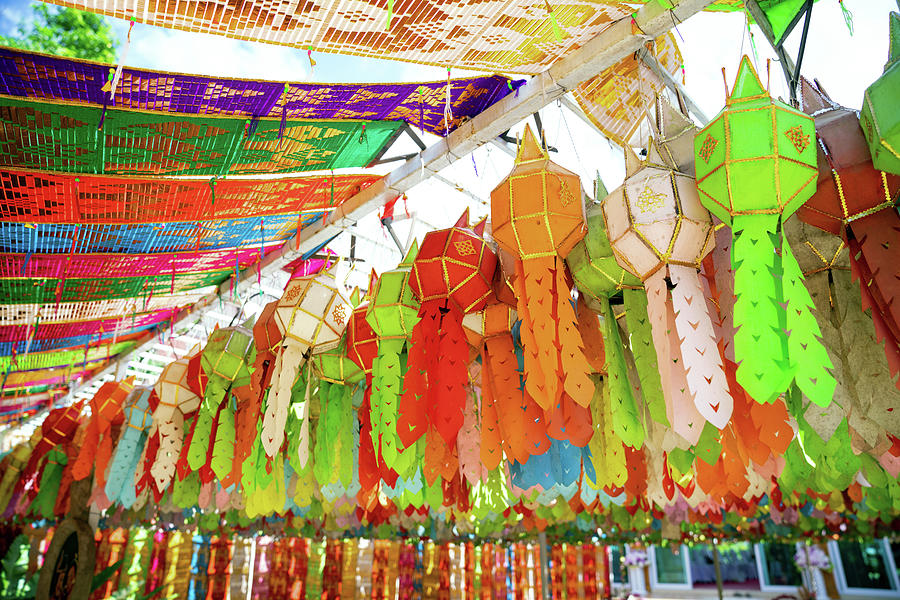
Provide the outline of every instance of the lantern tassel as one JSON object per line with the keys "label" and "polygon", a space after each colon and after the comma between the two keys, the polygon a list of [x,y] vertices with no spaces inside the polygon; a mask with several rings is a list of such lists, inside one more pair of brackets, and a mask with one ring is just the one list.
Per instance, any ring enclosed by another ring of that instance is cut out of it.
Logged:
{"label": "lantern tassel", "polygon": [[515,267],[516,275],[514,282],[517,299],[517,313],[522,322],[520,331],[524,353],[525,390],[538,404],[544,410],[548,410],[558,397],[557,389],[558,379],[545,372],[544,367],[553,368],[558,364],[558,358],[552,354],[555,337],[551,320],[553,301],[553,278],[549,268],[549,261],[541,259],[529,259],[529,269],[525,268],[523,261],[517,259]]}
{"label": "lantern tassel", "polygon": [[832,401],[836,387],[836,381],[829,371],[835,368],[821,340],[821,331],[812,312],[814,305],[809,293],[805,286],[802,271],[793,254],[783,232],[779,230],[781,241],[781,259],[783,278],[783,305],[787,306],[786,315],[787,329],[790,333],[787,341],[790,361],[794,367],[794,379],[804,395],[821,407],[827,407]]}
{"label": "lantern tassel", "polygon": [[885,322],[892,332],[895,340],[900,340],[900,280],[897,276],[896,253],[900,246],[900,217],[895,210],[883,210],[852,222],[847,233],[855,238],[858,251],[853,253],[853,259],[863,264],[867,280],[860,279],[860,285],[867,284],[873,297],[878,304]]}
{"label": "lantern tassel", "polygon": [[160,444],[156,459],[150,468],[150,472],[154,479],[157,490],[164,491],[170,486],[175,474],[175,460],[180,453],[184,434],[183,417],[180,410],[175,410],[172,417],[159,425],[158,430],[160,434]]}
{"label": "lantern tassel", "polygon": [[[492,470],[498,467],[503,455],[498,413],[498,409],[493,392],[494,382],[500,375],[494,375],[492,361],[486,342],[482,349],[482,365],[481,372],[482,378],[480,415],[481,419],[480,428],[481,437],[479,451],[481,463],[485,469]],[[501,379],[500,386],[512,384],[513,378],[508,381]]]}
{"label": "lantern tassel", "polygon": [[853,15],[849,9],[845,5],[843,0],[839,0],[840,6],[844,20],[849,32],[852,36],[854,32],[854,20]]}
{"label": "lantern tassel", "polygon": [[594,387],[589,375],[591,367],[584,353],[584,344],[577,326],[577,320],[566,280],[566,273],[564,264],[560,258],[554,256],[555,290],[557,303],[556,310],[557,337],[559,350],[558,373],[566,393],[578,404],[583,407],[588,406],[593,396]]}
{"label": "lantern tassel", "polygon": [[784,312],[779,305],[775,281],[775,245],[773,241],[778,225],[778,215],[735,215],[732,227],[734,237],[733,250],[735,290],[734,319],[737,328],[734,342],[738,383],[759,403],[769,403],[786,390],[792,378],[784,330],[779,312]]}
{"label": "lantern tassel", "polygon": [[230,400],[225,400],[217,418],[216,432],[212,452],[212,459],[210,464],[212,471],[220,481],[226,479],[231,472],[234,455],[235,425],[234,416]]}
{"label": "lantern tassel", "polygon": [[400,400],[397,427],[398,437],[407,449],[425,434],[427,424],[426,411],[428,388],[427,374],[429,360],[437,356],[438,352],[435,346],[439,338],[439,312],[436,306],[431,306],[430,309],[423,306],[420,310],[420,319],[413,329],[413,337],[407,360],[407,371],[404,379],[403,394]]}
{"label": "lantern tassel", "polygon": [[[456,439],[463,422],[463,411],[465,407],[466,395],[465,387],[468,380],[467,364],[468,360],[468,347],[462,325],[462,312],[451,306],[443,310],[439,340],[438,355],[441,361],[437,369],[429,371],[429,403],[430,421],[444,439],[449,448],[455,448]],[[431,375],[437,375],[432,382]]]}
{"label": "lantern tassel", "polygon": [[[625,311],[625,317],[630,338],[630,344],[636,369],[641,386],[641,394],[652,419],[661,425],[669,426],[669,419],[667,415],[666,403],[660,378],[660,371],[653,341],[652,329],[647,309],[647,294],[642,290],[622,289]],[[618,352],[625,351],[620,348]]]}
{"label": "lantern tassel", "polygon": [[730,419],[733,408],[733,400],[730,395],[711,319],[707,311],[701,282],[695,269],[671,263],[668,268],[674,287],[671,291],[672,303],[675,314],[675,327],[681,342],[680,349],[687,380],[696,408],[705,419],[719,429],[723,429]]}
{"label": "lantern tassel", "polygon": [[680,354],[680,341],[675,333],[674,318],[668,301],[668,293],[663,270],[659,270],[645,279],[644,284],[647,296],[647,313],[651,323],[651,330],[659,367],[664,396],[666,400],[668,416],[674,431],[691,444],[697,443],[702,428],[702,417],[696,410],[693,401],[690,397]]}

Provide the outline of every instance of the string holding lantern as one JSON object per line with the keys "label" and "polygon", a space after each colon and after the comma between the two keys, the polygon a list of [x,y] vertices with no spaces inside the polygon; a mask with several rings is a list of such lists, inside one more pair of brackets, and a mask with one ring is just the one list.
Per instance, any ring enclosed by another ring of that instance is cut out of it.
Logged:
{"label": "string holding lantern", "polygon": [[110,503],[118,502],[127,509],[136,501],[136,485],[135,476],[152,423],[150,397],[153,390],[148,386],[136,386],[129,394],[125,402],[123,431],[110,464],[104,491]]}
{"label": "string holding lantern", "polygon": [[[629,147],[625,146],[626,178],[622,186],[609,194],[601,205],[612,249],[620,265],[642,281],[648,298],[647,309],[669,414],[673,417],[692,414],[689,404],[708,422],[720,429],[727,424],[731,416],[733,404],[698,272],[702,259],[710,252],[714,243],[711,215],[701,204],[693,178],[676,170],[674,162],[665,161],[655,141],[651,137],[647,158],[641,162]],[[690,440],[702,427],[699,422],[688,422],[682,428],[680,419],[672,424],[677,433]]]}
{"label": "string holding lantern", "polygon": [[159,448],[149,471],[150,475],[154,478],[156,490],[161,492],[169,486],[175,474],[177,462],[183,448],[185,417],[197,411],[203,399],[188,385],[188,375],[191,357],[184,357],[173,362],[166,366],[160,375],[154,387],[159,403],[153,414],[154,427],[159,435]]}
{"label": "string holding lantern", "polygon": [[448,448],[453,449],[458,431],[462,425],[466,396],[468,349],[462,325],[463,315],[483,308],[491,291],[491,285],[497,261],[496,256],[482,236],[485,224],[484,220],[469,229],[467,209],[452,228],[429,232],[424,239],[410,271],[409,286],[420,301],[419,320],[413,328],[413,339],[409,354],[397,425],[399,438],[408,449],[430,428],[438,432]]}
{"label": "string holding lantern", "polygon": [[[274,311],[274,320],[283,337],[283,347],[276,360],[272,375],[272,387],[266,400],[261,433],[263,447],[268,458],[274,457],[281,449],[291,396],[291,388],[299,370],[309,353],[326,351],[338,345],[346,325],[350,310],[349,303],[334,280],[333,266],[319,274],[296,278],[289,281]],[[307,424],[303,430],[304,441],[299,448],[308,456],[308,407],[303,405],[302,423]],[[305,459],[301,455],[301,464],[305,466]]]}
{"label": "string holding lantern", "polygon": [[833,368],[820,339],[821,334],[811,312],[812,302],[803,284],[803,275],[783,235],[781,224],[814,194],[817,176],[814,119],[780,101],[772,99],[760,81],[747,56],[743,57],[724,110],[695,136],[697,186],[703,206],[732,227],[735,301],[734,308],[735,335],[734,344],[738,383],[758,402],[771,402],[794,381],[805,395],[822,407],[830,404],[836,383],[828,369]]}
{"label": "string holding lantern", "polygon": [[[414,328],[420,322],[419,312],[421,305],[409,283],[413,264],[419,252],[418,242],[414,240],[397,268],[385,272],[370,284],[370,299],[366,311],[366,320],[377,337],[377,354],[372,362],[371,379],[367,378],[367,392],[371,396],[363,400],[364,406],[371,406],[371,402],[379,407],[379,416],[372,416],[371,434],[374,451],[387,469],[395,469],[405,474],[409,471],[410,463],[415,464],[416,449],[405,444],[399,436],[398,422],[404,377],[407,366],[406,350]],[[363,419],[367,410],[360,408],[360,414]],[[380,439],[380,446],[375,447],[375,442]]]}
{"label": "string holding lantern", "polygon": [[516,288],[518,318],[522,321],[521,332],[524,349],[525,389],[545,412],[551,436],[572,441],[583,447],[590,437],[590,416],[587,410],[594,390],[589,374],[591,370],[576,324],[577,319],[571,301],[566,267],[562,260],[585,234],[585,218],[582,191],[578,176],[551,162],[545,150],[540,147],[530,127],[526,126],[522,142],[519,146],[513,171],[491,193],[492,235],[500,247],[517,257],[514,284]]}
{"label": "string holding lantern", "polygon": [[872,160],[875,168],[900,176],[900,114],[897,110],[897,98],[900,94],[900,12],[891,12],[889,18],[889,56],[882,75],[866,89],[860,114],[860,122],[871,152]]}
{"label": "string holding lantern", "polygon": [[801,220],[840,237],[849,248],[851,271],[859,283],[863,309],[870,309],[878,340],[884,342],[886,358],[893,378],[900,372],[900,281],[897,277],[896,252],[900,245],[900,218],[894,200],[900,191],[900,176],[877,169],[874,165],[855,111],[843,107],[831,100],[823,90],[801,77],[801,95],[804,111],[814,117],[817,137],[818,179],[816,193],[796,212]]}

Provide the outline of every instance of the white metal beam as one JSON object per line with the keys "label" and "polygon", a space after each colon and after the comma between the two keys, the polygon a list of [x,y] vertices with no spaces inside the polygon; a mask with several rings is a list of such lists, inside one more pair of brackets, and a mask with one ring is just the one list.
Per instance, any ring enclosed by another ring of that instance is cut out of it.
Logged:
{"label": "white metal beam", "polygon": [[[360,219],[482,145],[492,140],[548,104],[560,98],[579,84],[641,49],[645,43],[669,31],[676,21],[683,21],[712,4],[712,0],[679,0],[672,9],[664,9],[659,2],[649,2],[639,9],[632,18],[626,17],[614,23],[581,47],[555,62],[551,67],[531,79],[515,93],[505,97],[372,185],[349,199],[330,213],[326,218],[306,227],[278,250],[265,257],[260,266],[263,276],[279,269],[302,254],[324,244]],[[210,294],[179,314],[173,328],[183,326],[214,306],[220,295],[227,296],[231,281],[226,281],[219,288],[219,294]],[[156,331],[152,331],[145,340],[130,351],[121,355],[72,392],[77,392],[98,377],[117,372],[119,366],[145,351],[155,340]],[[236,284],[238,296],[256,282],[257,274],[254,266],[243,271]]]}

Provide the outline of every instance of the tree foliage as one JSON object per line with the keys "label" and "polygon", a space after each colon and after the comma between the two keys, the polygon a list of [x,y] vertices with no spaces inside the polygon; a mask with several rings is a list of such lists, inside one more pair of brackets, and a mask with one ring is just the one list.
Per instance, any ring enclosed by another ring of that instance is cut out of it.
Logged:
{"label": "tree foliage", "polygon": [[116,61],[117,42],[113,36],[112,30],[105,17],[71,8],[51,7],[43,3],[34,3],[32,7],[34,12],[33,20],[21,22],[18,27],[18,34],[11,36],[0,36],[0,44],[56,55],[111,63]]}

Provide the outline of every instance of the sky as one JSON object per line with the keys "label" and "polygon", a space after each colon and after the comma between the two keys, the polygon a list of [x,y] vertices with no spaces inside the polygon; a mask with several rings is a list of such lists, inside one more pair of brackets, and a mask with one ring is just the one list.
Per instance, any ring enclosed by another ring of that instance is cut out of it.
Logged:
{"label": "sky", "polygon": [[[430,81],[446,77],[443,68],[315,52],[316,67],[311,73],[306,51],[136,24],[126,62],[129,66],[219,76],[300,81],[353,82]],[[852,108],[860,107],[865,88],[881,74],[888,52],[888,12],[898,9],[895,0],[843,0],[854,17],[854,34],[850,35],[837,0],[819,0],[815,5],[801,74],[818,79],[835,101]],[[700,13],[678,25],[676,34],[684,59],[687,92],[709,117],[715,116],[723,106],[726,92],[721,68],[725,68],[729,89],[743,53],[752,57],[766,83],[766,59],[774,59],[774,53],[755,24],[751,40],[743,13]],[[475,218],[489,213],[489,193],[512,168],[512,159],[498,147],[486,145],[440,173],[472,195],[464,194],[440,182],[428,181],[410,191],[406,205],[398,205],[397,214],[403,216],[407,210],[417,216],[412,235],[420,239],[428,229],[451,226],[467,205]],[[594,178],[598,172],[609,190],[621,184],[625,174],[622,152],[600,136],[573,113],[554,103],[541,110],[548,143],[559,150],[552,159],[581,176],[584,188],[592,191]],[[374,216],[358,223],[357,254],[368,258],[347,276],[348,284],[363,284],[371,266],[379,272],[395,267],[401,254]],[[25,0],[3,0],[0,10],[0,34],[13,34],[18,23],[31,16],[31,3]],[[787,88],[779,65],[771,63],[770,88],[772,95],[786,97]],[[395,223],[396,233],[404,244],[410,239],[410,219]],[[123,41],[129,25],[125,20],[109,19],[117,36]],[[800,35],[799,26],[786,43],[791,55],[795,57]],[[334,242],[337,252],[346,252],[350,237],[345,235]],[[392,155],[412,151],[408,145],[396,148]],[[455,68],[454,77],[473,73]],[[434,143],[438,138],[426,135],[426,144]],[[397,164],[382,167],[380,172],[386,173]],[[512,129],[521,133],[524,124]]]}

